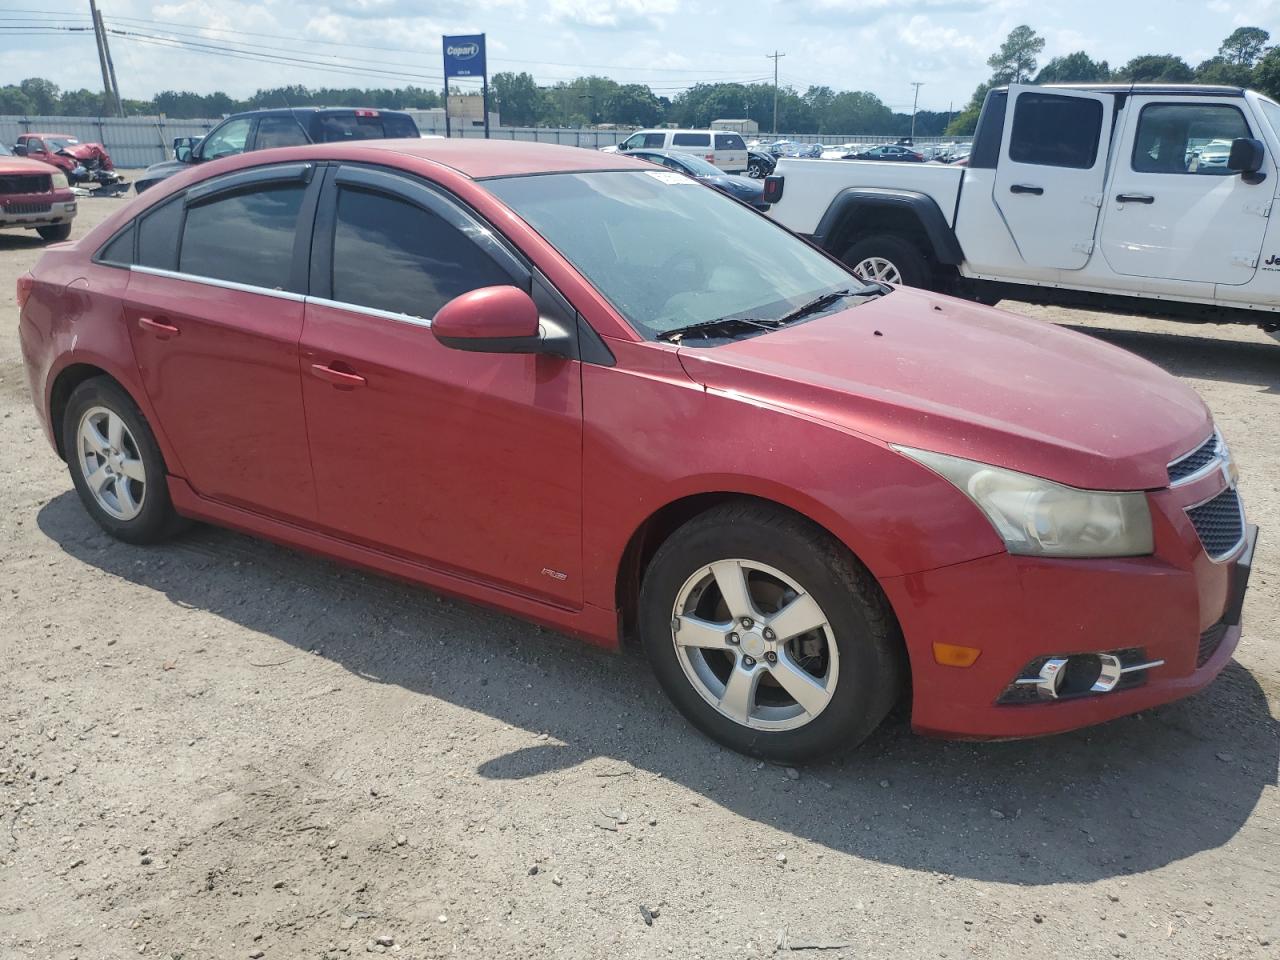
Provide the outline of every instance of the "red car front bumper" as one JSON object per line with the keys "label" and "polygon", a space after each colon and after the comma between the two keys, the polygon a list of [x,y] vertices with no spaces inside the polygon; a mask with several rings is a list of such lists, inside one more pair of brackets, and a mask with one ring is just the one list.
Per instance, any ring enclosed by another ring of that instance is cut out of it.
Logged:
{"label": "red car front bumper", "polygon": [[[1245,544],[1226,562],[1214,563],[1205,553],[1185,509],[1215,492],[1204,486],[1222,483],[1216,476],[1189,489],[1149,494],[1156,534],[1154,556],[1097,560],[1059,560],[1001,554],[922,573],[888,579],[883,584],[903,628],[911,661],[913,684],[913,728],[923,733],[966,738],[1018,738],[1056,733],[1110,720],[1187,696],[1207,686],[1229,662],[1241,635],[1240,614],[1258,528],[1245,526]],[[1015,681],[1036,658],[1127,650],[1140,649],[1142,661],[1164,661],[1132,678],[1137,682],[1107,692],[1060,699],[1030,698],[1029,702],[1003,702]],[[934,659],[933,643],[957,644],[982,650],[972,667],[942,666]]]}

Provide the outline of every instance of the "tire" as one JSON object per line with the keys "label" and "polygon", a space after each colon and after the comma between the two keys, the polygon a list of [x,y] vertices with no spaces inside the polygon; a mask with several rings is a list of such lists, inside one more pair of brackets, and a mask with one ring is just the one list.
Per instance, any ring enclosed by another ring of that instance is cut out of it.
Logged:
{"label": "tire", "polygon": [[[736,751],[777,762],[802,763],[861,743],[878,725],[901,696],[907,671],[898,627],[881,589],[851,553],[817,526],[780,508],[741,500],[711,509],[678,529],[660,547],[647,567],[641,588],[639,624],[643,646],[663,690],[685,717],[712,739]],[[744,567],[751,569],[747,583],[754,615],[750,625],[730,617],[735,603],[726,602],[720,578],[731,585]],[[787,640],[789,630],[780,613],[814,611],[791,619],[791,627],[820,621],[822,625]],[[789,691],[803,689],[808,711]],[[809,685],[796,682],[797,669],[807,672]],[[747,706],[734,717],[731,700]],[[769,624],[779,625],[771,645]],[[751,692],[735,698],[730,687]]]}
{"label": "tire", "polygon": [[882,279],[886,282],[927,289],[932,289],[933,281],[932,271],[924,255],[914,243],[901,237],[889,234],[868,236],[856,242],[845,251],[841,258],[843,262],[861,276],[859,266],[869,261],[882,261],[890,266],[898,278],[894,281],[886,270],[884,277],[875,277],[867,270],[864,279]]}
{"label": "tire", "polygon": [[746,175],[753,179],[762,179],[767,176],[770,172],[762,162],[755,160],[749,162]]}
{"label": "tire", "polygon": [[[175,512],[167,490],[165,462],[147,422],[128,393],[108,377],[95,377],[78,385],[69,398],[61,427],[63,446],[73,483],[86,510],[109,535],[132,544],[156,544],[185,529],[190,523]],[[93,440],[83,431],[96,430]]]}
{"label": "tire", "polygon": [[36,228],[38,234],[45,242],[59,242],[67,240],[70,236],[71,232],[71,223],[64,223],[51,226],[39,227]]}

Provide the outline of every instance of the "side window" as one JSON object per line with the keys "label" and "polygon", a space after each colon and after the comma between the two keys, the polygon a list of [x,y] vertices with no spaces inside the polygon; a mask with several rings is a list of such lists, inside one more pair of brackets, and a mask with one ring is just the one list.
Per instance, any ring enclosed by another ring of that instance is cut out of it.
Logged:
{"label": "side window", "polygon": [[131,224],[100,249],[96,259],[100,262],[127,267],[133,263],[135,224]]}
{"label": "side window", "polygon": [[202,160],[212,160],[221,157],[244,152],[245,148],[254,120],[250,118],[241,118],[228,121],[216,128],[205,138],[200,148],[200,156]]}
{"label": "side window", "polygon": [[37,138],[30,138],[27,142],[28,152],[44,153],[46,149],[43,141]]}
{"label": "side window", "polygon": [[217,195],[208,201],[188,208],[180,248],[179,271],[184,273],[272,289],[288,287],[297,222],[306,187],[302,184],[289,184],[251,190],[229,195]]}
{"label": "side window", "polygon": [[333,249],[332,300],[419,318],[431,318],[446,302],[465,292],[487,286],[512,284],[511,276],[469,238],[436,215],[406,201],[379,193],[343,187],[339,189]]}
{"label": "side window", "polygon": [[665,134],[658,133],[643,134],[643,146],[648,148],[663,149],[665,146]]}
{"label": "side window", "polygon": [[1132,159],[1132,168],[1135,172],[1221,175],[1228,174],[1227,161],[1232,140],[1252,136],[1247,123],[1239,108],[1226,104],[1165,103],[1144,105],[1139,115]]}
{"label": "side window", "polygon": [[1012,162],[1080,169],[1092,169],[1097,158],[1104,109],[1099,101],[1050,94],[1025,93],[1017,97],[1009,153]]}
{"label": "side window", "polygon": [[182,198],[180,196],[165,202],[142,216],[138,222],[138,252],[137,263],[143,266],[168,270],[176,270],[178,266],[178,253],[183,214]]}
{"label": "side window", "polygon": [[684,133],[675,133],[672,138],[672,142],[674,146],[710,147],[710,134]]}
{"label": "side window", "polygon": [[746,144],[738,134],[715,134],[715,148],[718,150],[746,150]]}
{"label": "side window", "polygon": [[627,150],[637,149],[643,146],[648,146],[647,139],[643,134],[637,134],[625,139],[620,145],[620,149]]}
{"label": "side window", "polygon": [[259,121],[255,142],[255,150],[308,144],[310,140],[300,120],[289,117],[262,117]]}

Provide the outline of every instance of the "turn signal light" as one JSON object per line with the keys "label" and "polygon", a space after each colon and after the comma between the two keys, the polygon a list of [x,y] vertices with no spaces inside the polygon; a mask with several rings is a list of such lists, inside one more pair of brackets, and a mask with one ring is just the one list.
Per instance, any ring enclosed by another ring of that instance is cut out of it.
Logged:
{"label": "turn signal light", "polygon": [[34,277],[29,273],[25,273],[18,277],[16,287],[16,300],[20,312],[29,298],[34,286]]}
{"label": "turn signal light", "polygon": [[972,666],[982,653],[980,649],[966,646],[937,642],[933,645],[933,653],[936,662],[941,665],[964,668]]}

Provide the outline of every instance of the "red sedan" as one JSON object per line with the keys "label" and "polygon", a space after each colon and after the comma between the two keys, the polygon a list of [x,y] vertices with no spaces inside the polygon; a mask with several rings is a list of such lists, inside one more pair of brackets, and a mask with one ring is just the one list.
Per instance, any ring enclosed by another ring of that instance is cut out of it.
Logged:
{"label": "red sedan", "polygon": [[917,730],[967,737],[1013,737],[1067,730],[1170,701],[1206,686],[1229,660],[1240,634],[1240,612],[1257,528],[1246,525],[1228,450],[1197,394],[1149,363],[1080,334],[922,291],[869,284],[753,210],[685,178],[624,157],[556,146],[466,140],[315,145],[247,154],[190,169],[135,200],[74,245],[49,251],[20,283],[21,341],[35,407],[89,514],[116,538],[153,543],[196,519],[240,529],[486,603],[609,647],[635,638],[671,699],[700,729],[733,748],[780,760],[802,760],[860,741],[908,694]]}

